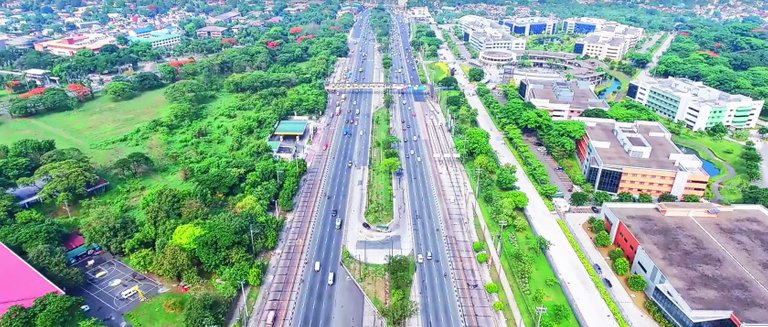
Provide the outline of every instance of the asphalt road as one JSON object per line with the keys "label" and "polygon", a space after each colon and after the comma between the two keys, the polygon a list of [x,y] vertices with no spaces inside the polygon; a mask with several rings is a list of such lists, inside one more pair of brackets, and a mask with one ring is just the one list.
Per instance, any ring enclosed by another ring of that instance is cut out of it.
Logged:
{"label": "asphalt road", "polygon": [[[395,106],[405,121],[402,125],[407,127],[403,134],[407,141],[402,143],[401,158],[404,170],[404,179],[409,182],[409,198],[411,204],[414,233],[414,247],[416,254],[424,257],[423,263],[417,263],[416,276],[416,285],[420,294],[419,313],[424,327],[437,326],[459,326],[463,325],[458,308],[458,302],[450,272],[444,238],[440,228],[436,195],[430,179],[429,163],[430,159],[424,141],[420,139],[418,123],[412,114],[417,101],[424,101],[424,93],[405,92],[394,96]],[[390,52],[393,64],[390,73],[390,81],[394,83],[403,83],[411,85],[420,84],[410,46],[407,19],[394,15],[398,30],[390,30]],[[427,259],[427,252],[431,252],[433,259]],[[406,152],[409,157],[405,158]]]}
{"label": "asphalt road", "polygon": [[[343,223],[347,221],[346,212],[348,195],[351,187],[350,174],[351,169],[359,169],[368,163],[368,150],[370,141],[372,92],[368,91],[355,91],[347,94],[347,99],[342,103],[340,116],[330,122],[336,126],[335,145],[329,145],[328,151],[335,151],[328,171],[327,182],[320,195],[321,199],[317,220],[312,236],[311,247],[305,269],[292,326],[332,326],[336,287],[328,284],[329,273],[335,273],[335,281],[345,277],[340,265],[343,228],[336,229],[332,211],[336,210]],[[356,42],[350,43],[350,48],[355,50],[352,54],[348,83],[361,83],[373,81],[374,55],[373,36],[368,25],[368,12],[360,15],[352,30],[352,37]],[[314,271],[315,262],[320,262],[321,268],[319,272]],[[345,121],[352,118],[356,119],[359,124],[350,124]],[[329,97],[338,97],[341,95],[329,94]],[[349,317],[338,317],[343,320]],[[359,108],[360,114],[355,113]]]}

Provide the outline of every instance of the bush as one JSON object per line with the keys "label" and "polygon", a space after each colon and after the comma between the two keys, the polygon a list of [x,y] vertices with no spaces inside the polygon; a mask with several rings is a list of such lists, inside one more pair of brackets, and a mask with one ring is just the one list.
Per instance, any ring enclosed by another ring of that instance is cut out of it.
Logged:
{"label": "bush", "polygon": [[590,228],[594,233],[598,233],[602,231],[606,231],[606,225],[604,220],[600,219],[596,219],[590,223]]}
{"label": "bush", "polygon": [[482,264],[482,263],[486,263],[488,261],[488,257],[486,253],[478,253],[476,259],[477,257],[477,261]]}
{"label": "bush", "polygon": [[618,260],[616,259],[620,258],[624,257],[624,254],[623,249],[619,248],[614,248],[616,249],[612,249],[609,253],[609,258],[613,261]]}
{"label": "bush", "polygon": [[627,282],[630,289],[634,291],[641,291],[645,289],[647,285],[647,281],[641,275],[637,274],[631,274],[633,275],[629,276]]}
{"label": "bush", "polygon": [[493,303],[493,307],[495,309],[493,310],[500,311],[503,309],[503,303],[500,301],[496,301]]}
{"label": "bush", "polygon": [[608,233],[604,230],[603,230],[599,232],[598,232],[595,239],[595,244],[600,247],[606,247],[610,245],[611,243],[610,237]]}
{"label": "bush", "polygon": [[483,243],[479,241],[473,242],[473,245],[472,245],[474,252],[478,253],[479,252],[483,250]]}
{"label": "bush", "polygon": [[622,276],[623,276],[629,273],[630,266],[628,260],[623,257],[616,260],[615,260],[613,264],[613,268],[617,275]]}
{"label": "bush", "polygon": [[485,284],[485,289],[488,293],[493,294],[498,293],[499,289],[499,287],[497,284],[493,283],[489,283]]}

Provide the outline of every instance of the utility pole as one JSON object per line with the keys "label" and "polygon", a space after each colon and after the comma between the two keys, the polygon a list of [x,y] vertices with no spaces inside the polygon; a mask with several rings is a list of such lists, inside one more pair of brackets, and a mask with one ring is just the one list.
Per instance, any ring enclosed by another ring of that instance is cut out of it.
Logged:
{"label": "utility pole", "polygon": [[547,312],[547,308],[542,306],[543,307],[536,307],[535,309],[538,316],[537,320],[536,327],[540,327],[541,316]]}
{"label": "utility pole", "polygon": [[482,171],[480,168],[476,168],[476,197],[479,198],[480,194],[480,184],[479,186]]}
{"label": "utility pole", "polygon": [[240,283],[242,293],[244,298],[243,303],[243,307],[245,315],[245,321],[248,321],[249,316],[247,306],[247,295],[244,289],[244,281],[241,280]]}

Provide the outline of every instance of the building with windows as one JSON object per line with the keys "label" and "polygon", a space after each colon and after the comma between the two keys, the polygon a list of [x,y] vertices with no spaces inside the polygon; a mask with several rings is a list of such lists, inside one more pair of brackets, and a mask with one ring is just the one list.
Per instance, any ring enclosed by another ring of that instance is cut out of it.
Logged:
{"label": "building with windows", "polygon": [[668,192],[679,197],[690,195],[703,196],[709,177],[703,168],[701,160],[693,154],[685,154],[672,142],[670,133],[659,122],[639,121],[631,123],[621,123],[610,119],[588,118],[576,118],[584,122],[586,133],[582,139],[576,142],[576,152],[580,167],[587,181],[594,186],[596,191],[603,191],[613,194],[627,192],[636,195],[643,193],[656,197]]}
{"label": "building with windows", "polygon": [[79,50],[90,50],[97,53],[103,46],[116,43],[116,39],[110,35],[98,33],[93,33],[91,34],[81,34],[59,39],[40,42],[34,44],[34,50],[42,52],[48,52],[55,55],[62,56],[74,56]]}
{"label": "building with windows", "polygon": [[687,79],[669,77],[665,79],[647,77],[640,80],[632,81],[628,86],[627,96],[647,106],[663,117],[684,122],[686,127],[695,131],[702,130],[719,123],[727,127],[740,128],[755,128],[765,100],[757,100],[741,95],[730,94]]}
{"label": "building with windows", "polygon": [[11,306],[18,305],[25,307],[31,307],[36,299],[50,293],[64,294],[64,291],[59,288],[4,244],[0,242],[0,280],[0,316],[6,313]]}
{"label": "building with windows", "polygon": [[582,34],[586,34],[597,31],[601,30],[602,28],[608,21],[604,19],[595,18],[587,17],[576,17],[563,20],[561,28],[561,31],[565,33]]}
{"label": "building with windows", "polygon": [[641,275],[648,283],[644,292],[674,325],[683,327],[733,327],[768,326],[768,288],[768,233],[768,209],[758,205],[742,205],[720,206],[709,203],[605,203],[601,212],[614,245],[622,249],[631,266],[630,272]]}
{"label": "building with windows", "polygon": [[579,54],[602,60],[607,58],[613,60],[621,60],[626,53],[631,49],[635,47],[644,34],[644,29],[630,26],[607,20],[587,17],[578,17],[564,20],[562,26],[562,31],[567,33],[582,34],[586,34],[585,38],[575,43],[573,52]]}
{"label": "building with windows", "polygon": [[214,26],[206,26],[196,30],[196,35],[201,38],[220,38],[224,35],[222,34],[228,29],[224,27]]}
{"label": "building with windows", "polygon": [[557,26],[557,19],[549,17],[522,17],[520,18],[516,18],[501,20],[497,23],[508,27],[511,33],[515,34],[528,36],[529,35],[554,34]]}
{"label": "building with windows", "polygon": [[587,109],[600,109],[607,110],[609,107],[605,101],[598,98],[593,91],[590,83],[581,81],[553,80],[543,80],[525,79],[520,82],[518,91],[521,97],[530,102],[538,109],[547,110],[553,120],[566,120],[580,116],[583,111]]}
{"label": "building with windows", "polygon": [[625,38],[621,36],[611,34],[607,34],[599,32],[589,34],[584,38],[574,44],[574,53],[592,58],[596,58],[601,60],[606,59],[617,61],[621,60],[625,54],[629,51],[629,44]]}
{"label": "building with windows", "polygon": [[508,28],[498,24],[495,22],[478,16],[468,15],[459,18],[459,24],[463,33],[463,40],[468,43],[474,49],[478,51],[491,50],[514,50],[518,51],[525,50],[526,43],[525,39],[515,37],[511,35]]}
{"label": "building with windows", "polygon": [[129,37],[130,42],[146,42],[150,43],[152,48],[171,48],[181,43],[181,34],[174,29],[169,28],[165,29],[157,30],[150,32],[138,37]]}

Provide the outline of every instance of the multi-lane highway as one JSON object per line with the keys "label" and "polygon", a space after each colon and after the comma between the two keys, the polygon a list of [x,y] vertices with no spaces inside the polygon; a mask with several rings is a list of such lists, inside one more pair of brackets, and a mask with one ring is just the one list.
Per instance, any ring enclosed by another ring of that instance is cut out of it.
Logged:
{"label": "multi-lane highway", "polygon": [[[371,91],[351,91],[340,105],[340,115],[331,120],[331,124],[335,124],[333,144],[329,144],[327,149],[332,155],[324,186],[319,195],[320,203],[307,260],[291,326],[343,326],[343,323],[331,322],[335,298],[335,288],[329,280],[330,273],[334,273],[334,279],[345,278],[340,263],[344,227],[337,228],[336,218],[341,219],[343,225],[347,220],[347,201],[351,186],[350,176],[353,169],[359,169],[368,164],[368,151],[370,139],[372,103],[373,95]],[[351,33],[350,49],[353,51],[348,71],[344,73],[345,79],[342,83],[366,83],[373,82],[374,74],[374,56],[375,50],[372,33],[368,23],[369,13],[362,12],[356,22]],[[316,271],[316,263],[319,263],[320,269]]]}
{"label": "multi-lane highway", "polygon": [[[416,279],[419,295],[419,310],[421,317],[421,326],[461,326],[465,324],[459,312],[458,302],[450,269],[448,254],[441,227],[435,187],[432,183],[430,165],[431,159],[423,140],[414,110],[418,110],[416,104],[425,101],[424,94],[417,92],[405,92],[394,95],[395,105],[400,114],[403,131],[401,158],[403,165],[405,179],[408,183],[408,189],[414,232],[414,247],[417,260]],[[411,53],[407,20],[401,16],[393,15],[393,27],[390,31],[390,54],[393,63],[390,73],[390,82],[412,85],[420,84],[414,60]]]}

